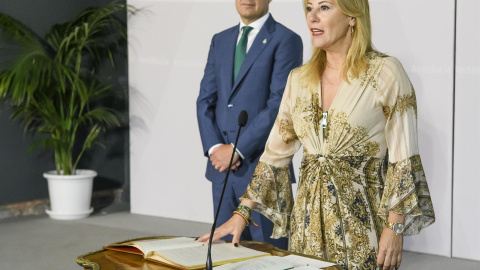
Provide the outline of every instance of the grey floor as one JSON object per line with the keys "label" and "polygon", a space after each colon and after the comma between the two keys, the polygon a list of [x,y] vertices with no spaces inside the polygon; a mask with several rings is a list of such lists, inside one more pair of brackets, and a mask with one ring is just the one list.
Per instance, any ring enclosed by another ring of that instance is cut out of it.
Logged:
{"label": "grey floor", "polygon": [[[88,218],[74,221],[61,221],[51,219],[47,216],[23,217],[0,220],[0,269],[28,270],[33,269],[47,269],[58,270],[69,269],[78,270],[83,269],[74,262],[78,256],[100,249],[103,245],[124,240],[141,237],[166,235],[175,236],[198,236],[210,230],[210,224],[189,222],[141,215],[130,214],[128,204],[116,204],[95,213]],[[480,262],[442,257],[405,251],[401,269],[445,269],[480,270]]]}

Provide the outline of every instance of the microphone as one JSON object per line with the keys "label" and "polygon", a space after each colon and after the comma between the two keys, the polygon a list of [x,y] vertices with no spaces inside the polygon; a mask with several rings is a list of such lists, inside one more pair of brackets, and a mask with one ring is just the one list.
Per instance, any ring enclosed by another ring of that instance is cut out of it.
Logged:
{"label": "microphone", "polygon": [[[240,127],[244,127],[246,124],[248,120],[248,113],[244,110],[242,110],[239,115],[238,120],[238,124]],[[238,139],[238,134],[237,136],[237,141]]]}
{"label": "microphone", "polygon": [[222,191],[218,206],[213,225],[212,226],[211,232],[209,240],[209,244],[208,248],[206,264],[206,270],[212,270],[213,264],[212,265],[211,253],[211,249],[213,236],[216,228],[216,223],[218,218],[219,212],[223,198],[226,187],[227,182],[231,168],[234,156],[236,152],[236,146],[238,142],[238,139],[240,134],[241,128],[245,126],[248,120],[248,113],[244,110],[242,110],[239,115],[238,119],[238,123],[239,127],[234,146],[232,154],[229,165],[227,169],[227,173],[224,182],[223,190]]}

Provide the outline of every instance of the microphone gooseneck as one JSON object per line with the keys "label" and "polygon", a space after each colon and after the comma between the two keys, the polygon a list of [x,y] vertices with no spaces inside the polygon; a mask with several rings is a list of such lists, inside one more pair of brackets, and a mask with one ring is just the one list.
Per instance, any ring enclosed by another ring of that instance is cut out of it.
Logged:
{"label": "microphone gooseneck", "polygon": [[218,218],[219,212],[223,199],[224,194],[226,187],[227,182],[231,168],[234,156],[236,152],[236,146],[238,142],[238,139],[240,134],[241,128],[245,126],[248,120],[248,113],[244,110],[242,110],[239,115],[238,119],[238,123],[239,127],[235,142],[233,148],[233,150],[229,165],[227,169],[227,173],[224,181],[224,185],[222,191],[218,206],[213,225],[212,226],[209,242],[207,255],[206,266],[206,270],[212,270],[213,266],[213,265],[211,257],[211,249],[213,236],[216,228],[216,223]]}

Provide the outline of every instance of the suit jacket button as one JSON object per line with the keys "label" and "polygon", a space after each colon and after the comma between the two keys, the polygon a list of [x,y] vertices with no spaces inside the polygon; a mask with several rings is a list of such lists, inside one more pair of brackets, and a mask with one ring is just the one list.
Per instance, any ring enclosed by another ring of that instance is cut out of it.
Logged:
{"label": "suit jacket button", "polygon": [[228,104],[227,106],[228,108],[232,108],[233,106],[233,104]]}
{"label": "suit jacket button", "polygon": [[226,131],[225,131],[223,131],[223,135],[225,135],[226,137],[227,133]]}

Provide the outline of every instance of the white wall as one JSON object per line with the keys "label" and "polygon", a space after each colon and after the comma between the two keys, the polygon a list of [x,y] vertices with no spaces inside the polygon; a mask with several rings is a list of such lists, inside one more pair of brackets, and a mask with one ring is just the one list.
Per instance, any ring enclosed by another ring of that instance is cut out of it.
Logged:
{"label": "white wall", "polygon": [[[239,22],[233,0],[214,1],[196,0],[185,1],[161,0],[151,1],[129,0],[129,4],[143,10],[129,20],[129,56],[131,135],[131,209],[135,213],[211,223],[213,218],[210,185],[204,178],[206,159],[203,155],[196,120],[195,103],[206,60],[211,37],[216,33]],[[454,0],[370,0],[374,43],[379,50],[397,57],[403,64],[416,90],[418,102],[418,119],[421,155],[429,184],[437,217],[436,223],[422,232],[420,236],[408,237],[405,242],[405,249],[447,256],[451,254],[451,198],[451,194],[452,156]],[[300,0],[273,0],[269,7],[274,18],[301,35],[305,46],[304,61],[309,58],[311,49],[303,11]],[[299,157],[295,158],[295,168],[299,166]]]}
{"label": "white wall", "polygon": [[479,199],[480,189],[480,173],[479,169],[480,161],[480,68],[480,23],[478,19],[480,15],[480,2],[476,0],[459,0],[457,5],[458,13],[457,17],[456,56],[455,117],[454,177],[452,253],[454,257],[480,260],[480,235],[477,231],[480,227],[480,203]]}
{"label": "white wall", "polygon": [[[204,177],[207,159],[203,157],[196,119],[196,101],[211,39],[214,34],[238,23],[239,18],[233,1],[148,1],[130,0],[129,4],[141,9],[139,13],[129,19],[129,62],[131,137],[131,210],[135,213],[206,222],[212,223],[213,217],[210,184]],[[309,35],[304,22],[304,17],[300,2],[278,1],[271,5],[271,11],[274,17],[303,37],[306,45],[305,60],[310,56],[310,47],[307,41]],[[300,157],[295,157],[295,163],[299,164]]]}
{"label": "white wall", "polygon": [[453,83],[454,31],[454,0],[376,0],[370,0],[372,22],[373,40],[377,49],[397,57],[402,63],[409,76],[416,91],[418,106],[418,127],[420,152],[431,194],[436,215],[436,222],[417,236],[405,238],[404,249],[420,252],[450,256],[451,250],[451,198],[452,190],[451,186],[452,164]]}

